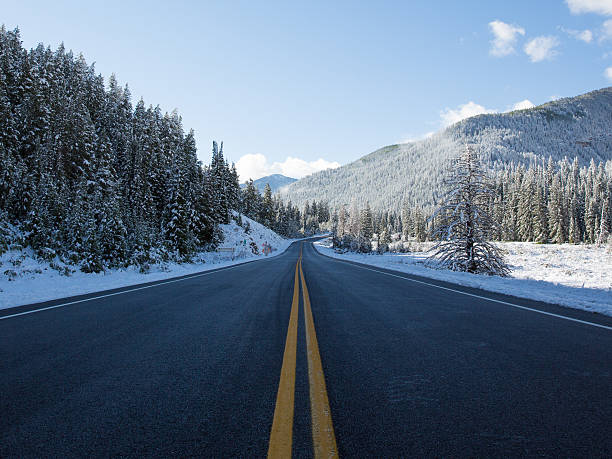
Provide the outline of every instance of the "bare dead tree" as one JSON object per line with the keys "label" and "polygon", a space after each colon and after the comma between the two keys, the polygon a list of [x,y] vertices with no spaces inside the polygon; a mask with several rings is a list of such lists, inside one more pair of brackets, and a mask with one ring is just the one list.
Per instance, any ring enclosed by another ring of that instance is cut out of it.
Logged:
{"label": "bare dead tree", "polygon": [[444,196],[442,204],[430,218],[434,221],[432,237],[439,242],[431,249],[432,254],[427,262],[444,266],[452,270],[492,275],[507,276],[510,272],[501,252],[495,245],[489,242],[491,233],[497,225],[487,211],[489,204],[495,196],[496,192],[486,175],[473,145],[467,145],[465,151],[454,161],[444,182],[447,192]]}

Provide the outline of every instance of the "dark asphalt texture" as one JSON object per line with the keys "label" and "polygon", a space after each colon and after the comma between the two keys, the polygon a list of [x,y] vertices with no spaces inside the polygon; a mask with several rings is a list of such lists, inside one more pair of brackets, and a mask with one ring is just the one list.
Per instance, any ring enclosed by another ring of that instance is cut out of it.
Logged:
{"label": "dark asphalt texture", "polygon": [[[292,299],[293,277],[300,245],[296,242],[283,255],[155,287],[0,320],[0,457],[263,457],[267,453]],[[303,243],[303,269],[310,296],[338,448],[343,457],[612,457],[612,331],[516,308],[410,281],[416,277],[387,271],[403,279],[319,255],[309,243]],[[293,457],[312,457],[303,307],[300,301],[297,355]],[[612,318],[420,278],[426,282],[609,326]],[[1,316],[67,302],[63,300],[0,311]]]}

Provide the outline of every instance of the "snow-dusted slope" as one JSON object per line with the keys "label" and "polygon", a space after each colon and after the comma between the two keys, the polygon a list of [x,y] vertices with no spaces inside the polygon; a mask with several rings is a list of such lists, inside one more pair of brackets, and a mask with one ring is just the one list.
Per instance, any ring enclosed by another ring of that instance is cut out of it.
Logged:
{"label": "snow-dusted slope", "polygon": [[421,141],[384,147],[354,162],[336,169],[325,170],[306,177],[284,188],[281,193],[295,204],[302,205],[308,200],[328,201],[331,206],[348,205],[354,198],[361,207],[368,201],[372,208],[399,210],[405,199],[415,204],[431,204],[436,193],[440,190],[442,177],[448,160],[462,151],[466,143],[477,144],[485,162],[495,170],[510,162],[528,164],[550,156],[556,161],[577,156],[584,166],[592,159],[599,161],[612,160],[612,86],[573,98],[562,99],[533,108],[506,113],[480,115],[459,122]]}
{"label": "snow-dusted slope", "polygon": [[[226,252],[206,252],[198,254],[191,263],[168,263],[151,266],[148,273],[141,273],[138,267],[130,267],[125,269],[109,270],[103,273],[85,273],[78,271],[76,267],[57,262],[54,269],[49,263],[35,259],[30,249],[14,249],[0,255],[0,309],[26,304],[105,290],[174,277],[208,270],[240,263],[254,259],[278,255],[288,247],[292,241],[281,237],[268,228],[248,218],[243,216],[243,227],[248,222],[250,229],[248,234],[235,223],[221,225],[225,238],[220,248],[234,248],[234,253]],[[263,243],[272,247],[272,252],[267,255],[262,253]],[[253,252],[252,245],[257,246],[258,255]]]}

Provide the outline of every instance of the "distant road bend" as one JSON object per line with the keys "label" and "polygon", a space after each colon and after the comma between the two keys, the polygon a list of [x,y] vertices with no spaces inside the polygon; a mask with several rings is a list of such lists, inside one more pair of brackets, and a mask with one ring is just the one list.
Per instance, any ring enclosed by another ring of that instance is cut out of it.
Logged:
{"label": "distant road bend", "polygon": [[276,257],[172,280],[0,311],[0,457],[150,456],[177,457],[457,457],[525,456],[612,457],[612,318],[492,293],[329,258],[317,253],[310,241],[295,243],[283,254]]}

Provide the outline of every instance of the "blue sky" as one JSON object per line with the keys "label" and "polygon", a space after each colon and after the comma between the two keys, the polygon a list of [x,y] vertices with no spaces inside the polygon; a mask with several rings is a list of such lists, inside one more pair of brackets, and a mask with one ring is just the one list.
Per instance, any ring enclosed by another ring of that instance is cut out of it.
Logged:
{"label": "blue sky", "polygon": [[420,138],[460,118],[486,111],[504,111],[524,100],[538,105],[557,97],[571,96],[612,85],[612,0],[471,1],[285,2],[220,1],[216,2],[121,2],[0,1],[1,21],[9,28],[19,27],[27,49],[42,42],[55,49],[62,40],[67,48],[84,55],[107,78],[113,71],[121,83],[129,83],[134,103],[142,96],[147,104],[159,104],[163,110],[179,109],[186,129],[195,129],[201,160],[209,161],[211,140],[224,140],[226,157],[238,163],[242,179],[278,172],[297,177],[331,165],[346,164],[384,145]]}

